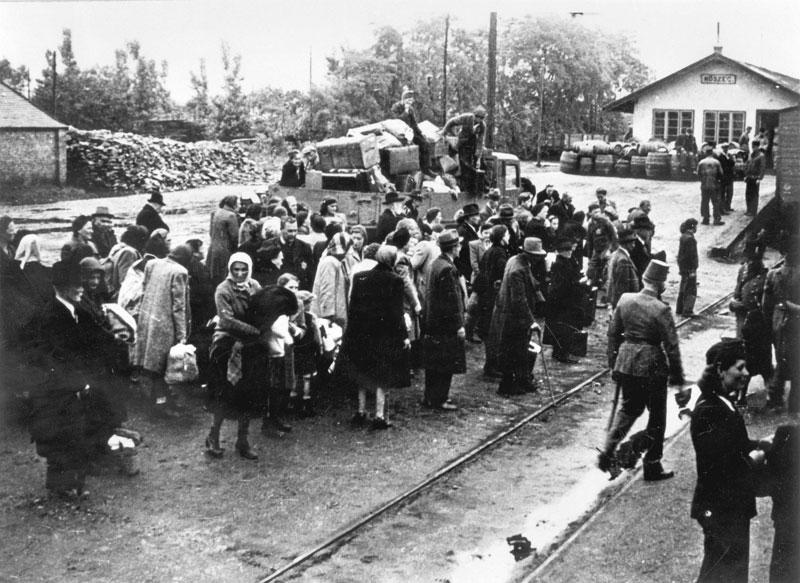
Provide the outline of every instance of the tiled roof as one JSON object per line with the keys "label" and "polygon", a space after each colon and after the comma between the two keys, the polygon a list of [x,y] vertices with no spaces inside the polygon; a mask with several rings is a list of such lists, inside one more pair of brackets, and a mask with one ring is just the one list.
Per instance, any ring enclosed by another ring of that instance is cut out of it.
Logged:
{"label": "tiled roof", "polygon": [[19,128],[32,128],[53,129],[64,128],[68,126],[53,119],[8,86],[0,82],[0,129]]}
{"label": "tiled roof", "polygon": [[634,104],[642,94],[669,83],[680,75],[692,70],[700,69],[713,62],[720,62],[744,69],[767,81],[790,91],[800,97],[800,80],[750,64],[735,60],[716,52],[648,85],[632,92],[604,106],[603,109],[607,111],[620,111],[632,113]]}

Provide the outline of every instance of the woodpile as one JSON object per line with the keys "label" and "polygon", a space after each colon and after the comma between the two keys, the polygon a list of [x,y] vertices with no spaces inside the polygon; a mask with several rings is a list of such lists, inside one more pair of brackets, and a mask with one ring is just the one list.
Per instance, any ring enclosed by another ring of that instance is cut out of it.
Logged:
{"label": "woodpile", "polygon": [[216,141],[206,141],[187,143],[166,139],[105,130],[85,131],[71,129],[67,134],[68,177],[71,182],[88,187],[108,188],[118,192],[144,191],[156,185],[166,191],[180,190],[212,184],[249,183],[266,180],[266,172],[249,158],[247,153],[238,145]]}

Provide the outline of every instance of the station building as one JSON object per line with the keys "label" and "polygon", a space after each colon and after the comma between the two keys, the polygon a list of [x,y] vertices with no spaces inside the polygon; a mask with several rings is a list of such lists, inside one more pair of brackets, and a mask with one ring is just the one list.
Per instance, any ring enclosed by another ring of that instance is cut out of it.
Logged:
{"label": "station building", "polygon": [[14,90],[0,82],[0,189],[9,185],[22,186],[36,183],[65,184],[67,164],[66,157],[66,126],[47,115]]}
{"label": "station building", "polygon": [[757,135],[760,128],[764,128],[771,141],[767,159],[772,160],[772,148],[779,140],[774,139],[780,120],[780,112],[800,104],[800,80],[757,66],[729,58],[722,53],[722,47],[716,46],[712,54],[605,106],[605,110],[632,114],[633,137],[639,141],[655,139],[671,142],[688,127],[692,128],[698,143],[738,141],[747,126],[752,127],[751,139]]}

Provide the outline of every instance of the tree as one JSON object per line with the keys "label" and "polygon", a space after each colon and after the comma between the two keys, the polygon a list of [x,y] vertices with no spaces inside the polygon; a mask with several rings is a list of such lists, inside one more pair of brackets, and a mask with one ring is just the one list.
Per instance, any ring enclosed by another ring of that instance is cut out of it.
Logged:
{"label": "tree", "polygon": [[242,81],[240,73],[241,63],[241,55],[236,55],[231,59],[228,44],[222,43],[222,58],[224,73],[224,79],[223,94],[212,101],[216,109],[214,119],[215,123],[214,127],[216,138],[223,140],[228,140],[250,136],[250,125],[248,117],[248,104],[242,88]]}
{"label": "tree", "polygon": [[190,82],[194,94],[191,99],[187,102],[185,108],[192,116],[193,120],[205,126],[209,125],[213,111],[210,100],[208,82],[205,59],[200,59],[200,70],[198,74],[190,72]]}
{"label": "tree", "polygon": [[14,68],[8,60],[4,58],[0,60],[0,80],[7,85],[21,94],[26,95],[30,88],[30,73],[26,66],[22,65],[18,67]]}

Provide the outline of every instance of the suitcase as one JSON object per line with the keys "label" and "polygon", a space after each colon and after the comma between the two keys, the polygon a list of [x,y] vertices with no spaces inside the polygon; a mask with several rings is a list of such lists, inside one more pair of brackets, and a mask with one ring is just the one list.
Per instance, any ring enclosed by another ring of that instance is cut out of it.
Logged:
{"label": "suitcase", "polygon": [[595,320],[598,289],[597,287],[591,287],[587,285],[580,285],[581,295],[580,305],[581,315],[581,322],[582,326],[587,327],[591,325]]}
{"label": "suitcase", "polygon": [[380,163],[380,156],[377,144],[377,137],[373,134],[328,139],[316,144],[317,151],[319,158],[320,169],[324,172],[334,169],[366,169]]}
{"label": "suitcase", "polygon": [[362,171],[355,171],[353,172],[344,172],[322,173],[321,184],[322,189],[327,190],[349,191],[360,192],[371,192],[371,183],[369,173]]}
{"label": "suitcase", "polygon": [[384,173],[389,175],[408,174],[416,172],[420,170],[419,159],[419,147],[414,145],[397,148],[393,148],[385,149],[380,151],[381,167]]}

